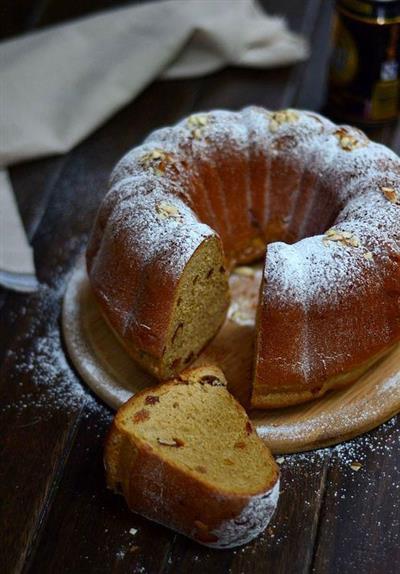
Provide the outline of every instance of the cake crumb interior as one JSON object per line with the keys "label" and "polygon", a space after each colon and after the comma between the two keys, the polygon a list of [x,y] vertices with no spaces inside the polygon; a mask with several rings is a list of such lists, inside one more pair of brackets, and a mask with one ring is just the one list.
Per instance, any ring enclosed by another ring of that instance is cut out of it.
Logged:
{"label": "cake crumb interior", "polygon": [[134,412],[126,413],[122,420],[123,428],[129,435],[138,437],[149,445],[161,458],[178,466],[210,484],[225,490],[245,493],[262,491],[268,481],[273,479],[274,469],[273,458],[257,435],[246,415],[228,392],[224,386],[213,386],[213,384],[189,383],[182,382],[165,386],[143,394]]}

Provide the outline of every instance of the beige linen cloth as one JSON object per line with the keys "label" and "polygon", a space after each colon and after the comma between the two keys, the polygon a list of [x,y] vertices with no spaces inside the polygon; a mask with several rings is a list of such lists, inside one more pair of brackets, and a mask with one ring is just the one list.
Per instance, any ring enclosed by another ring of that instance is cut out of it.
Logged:
{"label": "beige linen cloth", "polygon": [[265,68],[291,64],[308,57],[308,47],[304,39],[289,31],[283,19],[266,15],[254,0],[163,0],[111,11],[0,43],[0,283],[9,288],[25,291],[34,290],[37,285],[32,251],[28,243],[18,213],[6,167],[18,162],[53,154],[65,153],[131,100],[156,77],[177,78],[200,76],[230,65]]}

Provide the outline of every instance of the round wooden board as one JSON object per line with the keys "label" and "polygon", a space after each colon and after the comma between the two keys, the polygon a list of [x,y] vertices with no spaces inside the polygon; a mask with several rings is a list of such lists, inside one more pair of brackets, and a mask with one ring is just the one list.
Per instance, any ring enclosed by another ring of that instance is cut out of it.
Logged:
{"label": "round wooden board", "polygon": [[[305,451],[339,443],[364,433],[384,422],[400,411],[400,344],[388,355],[377,363],[354,384],[347,388],[329,393],[319,400],[294,407],[272,411],[251,411],[251,418],[259,434],[275,453],[289,453]],[[115,409],[143,388],[158,383],[153,377],[137,366],[120,344],[101,316],[98,306],[91,292],[84,264],[80,262],[70,279],[65,295],[62,318],[63,332],[68,352],[73,363],[89,387],[110,406]],[[254,342],[254,323],[261,269],[240,268],[231,277],[232,302],[226,323],[212,342],[194,364],[216,364],[222,368],[229,382],[229,389],[244,406],[248,406]]]}

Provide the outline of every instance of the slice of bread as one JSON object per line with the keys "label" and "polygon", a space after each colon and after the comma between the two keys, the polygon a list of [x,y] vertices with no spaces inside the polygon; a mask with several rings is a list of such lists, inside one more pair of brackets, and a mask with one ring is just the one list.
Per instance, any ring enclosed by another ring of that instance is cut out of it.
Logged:
{"label": "slice of bread", "polygon": [[179,378],[145,390],[136,395],[121,407],[115,417],[105,445],[105,463],[108,487],[123,494],[131,510],[182,533],[207,546],[222,548],[234,547],[248,542],[265,529],[276,507],[279,491],[279,471],[271,453],[256,433],[244,410],[227,390],[224,375],[218,368],[209,366],[189,370],[181,374]]}

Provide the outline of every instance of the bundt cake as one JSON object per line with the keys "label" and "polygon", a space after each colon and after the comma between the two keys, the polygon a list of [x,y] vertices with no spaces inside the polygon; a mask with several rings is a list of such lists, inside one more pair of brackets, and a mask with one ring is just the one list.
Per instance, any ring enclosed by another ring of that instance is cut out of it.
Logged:
{"label": "bundt cake", "polygon": [[226,382],[221,371],[215,367],[202,367],[195,369],[189,369],[177,379],[139,393],[121,407],[116,415],[106,442],[104,460],[109,488],[123,494],[131,510],[176,530],[207,546],[227,548],[247,543],[265,529],[276,507],[279,491],[279,470],[270,452],[254,430],[244,410],[226,389]]}
{"label": "bundt cake", "polygon": [[106,319],[134,358],[160,379],[169,378],[189,365],[223,324],[229,302],[228,275],[232,267],[266,257],[258,307],[252,406],[266,408],[294,404],[317,397],[330,388],[350,383],[400,339],[400,158],[384,146],[370,141],[362,131],[346,126],[338,126],[316,113],[288,109],[276,113],[252,106],[239,112],[217,111],[193,115],[173,127],[157,130],[119,162],[111,176],[110,189],[100,208],[86,254],[91,284]]}

